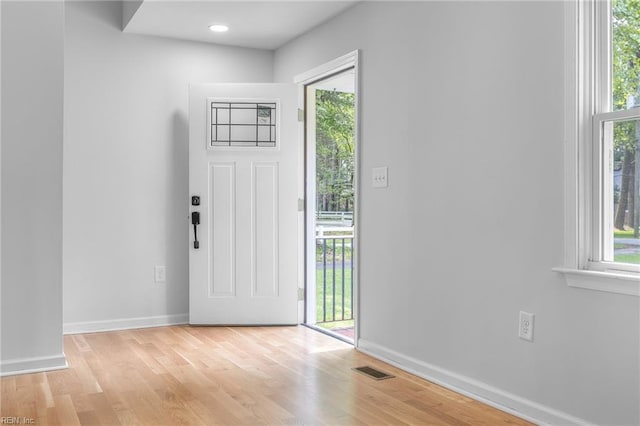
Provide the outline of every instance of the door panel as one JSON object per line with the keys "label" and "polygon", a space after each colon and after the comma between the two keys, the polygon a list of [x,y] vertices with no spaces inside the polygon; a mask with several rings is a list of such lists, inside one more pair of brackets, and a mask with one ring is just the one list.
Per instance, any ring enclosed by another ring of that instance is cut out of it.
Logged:
{"label": "door panel", "polygon": [[209,237],[214,261],[210,263],[209,284],[209,297],[231,297],[236,295],[235,286],[235,218],[236,214],[235,199],[235,173],[236,169],[234,163],[210,163],[210,182],[211,194],[209,195],[210,207],[209,227],[211,231]]}
{"label": "door panel", "polygon": [[252,295],[256,297],[277,297],[279,288],[278,277],[278,236],[279,232],[278,191],[279,184],[278,171],[278,163],[253,163],[253,183],[252,187],[254,206],[252,210],[253,218],[252,223],[254,227],[252,235],[254,273],[252,277],[253,287]]}
{"label": "door panel", "polygon": [[297,89],[295,85],[271,84],[213,84],[192,86],[190,93],[190,196],[201,196],[201,205],[191,207],[191,211],[200,211],[201,220],[198,231],[200,242],[198,250],[190,243],[190,324],[296,324],[298,319],[297,307],[298,245],[298,178],[300,147],[298,142]]}

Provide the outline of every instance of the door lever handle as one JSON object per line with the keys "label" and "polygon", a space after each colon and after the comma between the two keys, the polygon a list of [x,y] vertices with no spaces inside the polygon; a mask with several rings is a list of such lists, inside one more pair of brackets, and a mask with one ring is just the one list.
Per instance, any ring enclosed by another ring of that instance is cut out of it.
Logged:
{"label": "door lever handle", "polygon": [[191,213],[191,222],[193,226],[194,234],[194,249],[199,249],[199,243],[197,233],[197,227],[200,223],[200,213],[195,211]]}

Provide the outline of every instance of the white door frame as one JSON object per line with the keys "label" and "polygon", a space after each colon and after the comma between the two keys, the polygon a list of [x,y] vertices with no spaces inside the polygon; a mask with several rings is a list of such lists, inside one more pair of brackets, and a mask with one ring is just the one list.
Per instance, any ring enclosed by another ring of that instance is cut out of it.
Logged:
{"label": "white door frame", "polygon": [[[354,346],[358,348],[359,332],[359,263],[360,205],[360,143],[359,96],[360,92],[359,81],[359,50],[356,50],[295,76],[294,81],[299,87],[299,98],[298,102],[302,109],[306,108],[305,101],[305,90],[306,86],[319,81],[334,74],[353,68],[355,79],[355,125],[354,148],[355,169],[354,186],[355,193],[354,202],[354,215],[353,219],[354,227],[353,255],[352,259],[353,277],[353,293],[354,335]],[[302,271],[302,283],[306,283],[306,271],[309,266],[306,257],[307,252],[306,241],[308,233],[302,223],[304,240],[301,246],[306,256],[301,256],[299,271]],[[306,186],[306,178],[305,174],[307,157],[306,148],[303,153],[301,176],[302,185]],[[304,301],[302,301],[302,308],[300,322],[304,322]],[[300,135],[301,140],[306,140],[304,125]],[[304,194],[309,192],[305,186]]]}

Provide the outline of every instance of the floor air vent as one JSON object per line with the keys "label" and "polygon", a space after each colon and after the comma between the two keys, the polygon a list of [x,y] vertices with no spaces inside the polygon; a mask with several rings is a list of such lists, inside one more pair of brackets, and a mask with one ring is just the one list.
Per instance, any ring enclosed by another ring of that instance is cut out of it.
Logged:
{"label": "floor air vent", "polygon": [[363,374],[367,375],[367,376],[376,380],[382,380],[391,378],[396,377],[380,371],[368,366],[365,366],[361,367],[357,367],[352,369]]}

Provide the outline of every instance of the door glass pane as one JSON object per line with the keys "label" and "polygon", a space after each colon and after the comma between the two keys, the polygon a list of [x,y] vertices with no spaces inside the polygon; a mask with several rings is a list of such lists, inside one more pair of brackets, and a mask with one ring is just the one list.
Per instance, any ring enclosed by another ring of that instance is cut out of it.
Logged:
{"label": "door glass pane", "polygon": [[277,102],[224,102],[212,101],[210,105],[210,113],[209,117],[210,125],[210,147],[277,147],[277,125],[276,118]]}
{"label": "door glass pane", "polygon": [[355,319],[354,314],[354,219],[355,141],[355,73],[352,68],[307,86],[306,99],[308,156],[307,163],[307,192],[312,207],[307,218],[308,228],[307,238],[311,243],[307,245],[308,264],[306,310],[306,323],[319,328],[343,340],[353,343]]}

